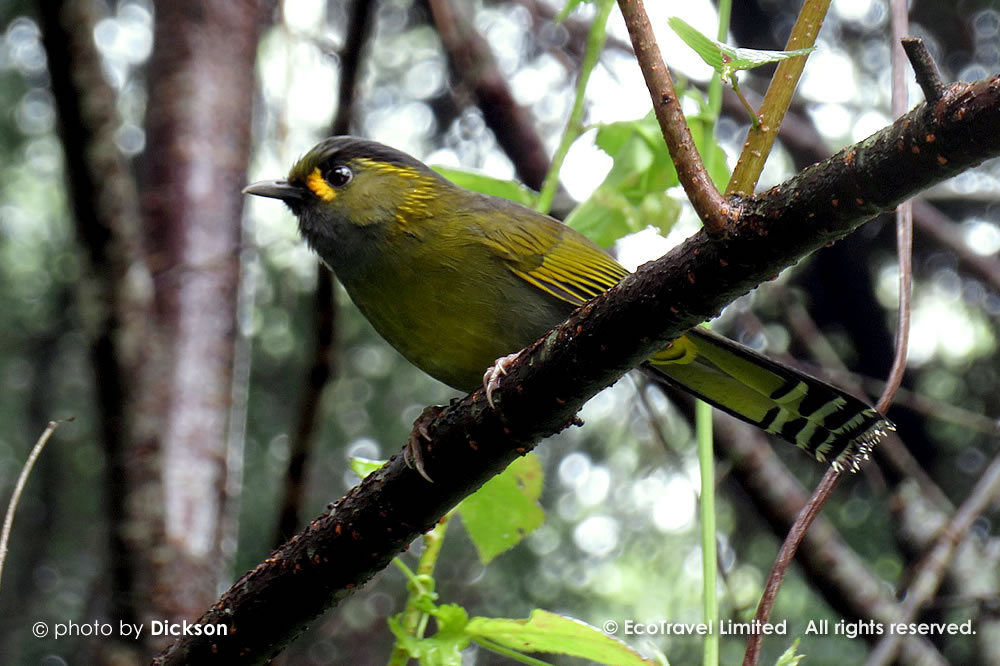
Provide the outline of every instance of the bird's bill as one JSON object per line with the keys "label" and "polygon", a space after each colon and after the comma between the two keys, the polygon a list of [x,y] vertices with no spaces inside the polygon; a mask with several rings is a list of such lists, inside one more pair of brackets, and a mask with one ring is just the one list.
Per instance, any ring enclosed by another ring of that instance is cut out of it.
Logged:
{"label": "bird's bill", "polygon": [[247,194],[278,199],[283,201],[303,199],[305,194],[301,188],[283,180],[266,180],[253,183],[243,188],[242,193]]}

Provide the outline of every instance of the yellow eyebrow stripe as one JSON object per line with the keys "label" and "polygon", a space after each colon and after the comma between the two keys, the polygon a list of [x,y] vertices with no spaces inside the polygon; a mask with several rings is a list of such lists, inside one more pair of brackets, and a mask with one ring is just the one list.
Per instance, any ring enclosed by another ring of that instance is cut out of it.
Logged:
{"label": "yellow eyebrow stripe", "polygon": [[306,185],[316,196],[324,201],[333,201],[336,197],[336,192],[325,180],[322,175],[320,170],[317,166],[306,178]]}

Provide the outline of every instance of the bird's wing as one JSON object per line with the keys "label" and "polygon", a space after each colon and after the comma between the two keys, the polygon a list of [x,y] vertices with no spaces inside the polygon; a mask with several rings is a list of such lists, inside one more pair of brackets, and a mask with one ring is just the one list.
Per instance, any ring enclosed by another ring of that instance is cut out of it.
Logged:
{"label": "bird's wing", "polygon": [[484,232],[485,239],[501,256],[510,271],[533,286],[560,300],[578,306],[610,288],[628,275],[628,271],[609,255],[573,230],[550,218],[540,216],[532,219],[532,224],[519,224],[515,218],[510,224],[498,225]]}
{"label": "bird's wing", "polygon": [[[855,468],[893,425],[864,402],[837,388],[704,329],[696,328],[688,331],[649,359],[649,365],[658,376],[727,412],[789,442],[836,467]],[[590,241],[548,217],[545,224],[513,224],[497,226],[487,237],[514,274],[549,295],[578,306],[621,281],[629,272]]]}

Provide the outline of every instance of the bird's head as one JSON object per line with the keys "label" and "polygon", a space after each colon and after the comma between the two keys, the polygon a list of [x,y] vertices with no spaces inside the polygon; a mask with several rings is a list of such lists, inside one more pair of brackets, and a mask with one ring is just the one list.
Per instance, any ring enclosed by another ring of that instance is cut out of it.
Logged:
{"label": "bird's head", "polygon": [[339,273],[351,269],[349,264],[359,261],[401,232],[418,233],[421,221],[435,215],[441,191],[454,187],[422,163],[406,154],[376,142],[347,136],[336,136],[322,141],[302,157],[291,169],[287,179],[255,182],[243,189],[244,193],[283,200],[298,218],[301,233],[322,258]]}

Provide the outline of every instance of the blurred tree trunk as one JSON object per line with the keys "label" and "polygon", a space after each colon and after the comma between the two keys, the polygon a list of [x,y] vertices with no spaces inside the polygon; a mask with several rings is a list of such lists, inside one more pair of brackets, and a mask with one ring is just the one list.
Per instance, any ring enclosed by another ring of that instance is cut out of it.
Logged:
{"label": "blurred tree trunk", "polygon": [[154,45],[148,72],[147,145],[141,183],[142,231],[153,288],[148,337],[133,414],[135,466],[129,493],[134,544],[142,555],[143,620],[196,618],[214,599],[221,577],[221,516],[225,500],[226,446],[236,325],[242,195],[249,152],[256,47],[266,3],[205,3],[198,0],[166,0],[156,3]]}
{"label": "blurred tree trunk", "polygon": [[[90,289],[80,290],[81,309],[96,314],[91,350],[109,476],[105,483],[110,533],[111,598],[104,611],[109,621],[143,622],[146,639],[151,620],[194,620],[210,605],[228,572],[222,571],[221,519],[226,487],[226,450],[239,272],[241,196],[249,153],[255,57],[260,28],[271,6],[268,2],[229,3],[169,0],[155,4],[155,43],[148,70],[147,144],[138,185],[113,141],[118,124],[115,93],[104,78],[92,34],[101,10],[92,0],[70,0],[39,5],[62,132],[78,237],[88,259]],[[126,655],[104,644],[90,657],[107,664]],[[138,646],[141,652],[163,646]]]}

